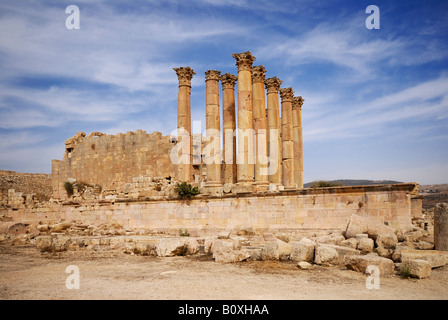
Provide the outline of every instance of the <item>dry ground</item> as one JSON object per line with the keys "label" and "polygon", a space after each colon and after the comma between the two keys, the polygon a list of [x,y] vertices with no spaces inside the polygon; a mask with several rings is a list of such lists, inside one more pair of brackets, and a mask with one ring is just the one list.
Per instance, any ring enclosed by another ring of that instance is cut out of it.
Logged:
{"label": "dry ground", "polygon": [[[208,257],[175,257],[169,258],[133,256],[117,252],[66,252],[58,254],[40,253],[35,247],[20,247],[0,246],[0,299],[162,299],[166,300],[189,299],[235,300],[300,299],[448,299],[448,265],[442,268],[434,269],[430,277],[422,280],[405,279],[395,276],[381,278],[379,290],[366,289],[366,275],[338,267],[316,267],[312,270],[298,270],[294,263],[282,262],[249,262],[233,264],[224,264],[216,263]],[[80,271],[80,289],[67,290],[65,282],[69,275],[65,271],[68,265],[77,265]]]}

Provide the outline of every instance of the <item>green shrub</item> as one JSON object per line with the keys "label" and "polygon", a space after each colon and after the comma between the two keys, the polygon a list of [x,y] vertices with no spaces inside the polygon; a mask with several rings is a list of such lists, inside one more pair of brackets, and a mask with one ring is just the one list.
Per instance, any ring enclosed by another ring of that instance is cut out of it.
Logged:
{"label": "green shrub", "polygon": [[400,272],[401,278],[405,279],[410,277],[410,268],[407,266],[402,266],[400,270]]}
{"label": "green shrub", "polygon": [[199,194],[199,190],[198,187],[192,187],[192,185],[186,182],[181,182],[183,183],[178,183],[177,187],[178,193],[181,198],[191,198],[191,197],[196,195]]}
{"label": "green shrub", "polygon": [[68,181],[67,180],[64,184],[64,187],[66,191],[68,196],[71,197],[73,195],[74,191],[74,187],[72,183]]}
{"label": "green shrub", "polygon": [[319,180],[321,181],[316,181],[312,182],[311,187],[312,188],[329,187],[336,187],[343,186],[343,184],[342,183],[327,181]]}
{"label": "green shrub", "polygon": [[179,230],[179,236],[184,237],[189,237],[190,235],[187,229],[184,230],[180,229]]}

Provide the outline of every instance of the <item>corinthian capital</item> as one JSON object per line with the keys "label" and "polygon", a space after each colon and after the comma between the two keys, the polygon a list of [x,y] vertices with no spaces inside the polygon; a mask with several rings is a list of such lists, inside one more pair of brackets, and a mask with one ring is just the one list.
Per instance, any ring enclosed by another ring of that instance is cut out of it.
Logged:
{"label": "corinthian capital", "polygon": [[178,77],[179,82],[179,86],[191,86],[191,80],[193,76],[193,75],[197,74],[189,67],[181,67],[179,68],[173,68],[173,69],[176,73]]}
{"label": "corinthian capital", "polygon": [[300,110],[305,100],[301,97],[303,96],[297,96],[299,97],[294,97],[292,101],[292,108],[294,109],[299,108]]}
{"label": "corinthian capital", "polygon": [[238,68],[238,71],[242,71],[246,70],[247,71],[251,71],[251,69],[253,62],[257,59],[251,54],[250,50],[246,52],[242,53],[236,53],[232,54],[232,57],[236,59],[236,64]]}
{"label": "corinthian capital", "polygon": [[274,77],[266,79],[264,81],[265,86],[268,93],[274,93],[278,94],[278,92],[283,81],[274,76]]}
{"label": "corinthian capital", "polygon": [[255,83],[261,82],[262,84],[265,79],[265,76],[266,70],[263,65],[259,65],[261,66],[256,66],[252,67],[252,81]]}
{"label": "corinthian capital", "polygon": [[206,80],[206,81],[211,80],[215,80],[219,81],[221,72],[216,70],[209,70],[205,72]]}
{"label": "corinthian capital", "polygon": [[294,92],[292,88],[290,87],[286,88],[284,88],[280,89],[280,96],[282,100],[282,102],[290,101],[292,102],[294,94]]}
{"label": "corinthian capital", "polygon": [[227,72],[226,74],[220,76],[220,81],[221,79],[223,89],[234,89],[236,81],[237,81],[238,77],[234,75]]}

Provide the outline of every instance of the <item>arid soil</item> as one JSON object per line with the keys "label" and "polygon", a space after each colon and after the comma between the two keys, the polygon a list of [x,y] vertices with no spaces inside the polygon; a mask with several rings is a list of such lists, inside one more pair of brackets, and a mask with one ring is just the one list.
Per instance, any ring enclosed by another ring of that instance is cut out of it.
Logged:
{"label": "arid soil", "polygon": [[[448,266],[434,269],[430,277],[422,280],[410,279],[402,279],[398,275],[380,278],[380,289],[366,289],[367,275],[348,270],[343,267],[328,267],[314,266],[312,270],[298,270],[293,262],[260,261],[225,264],[216,263],[208,256],[176,257],[153,257],[130,255],[117,252],[82,252],[42,253],[33,246],[1,246],[0,247],[0,299],[159,299],[170,300],[189,299],[234,300],[303,299],[448,299]],[[66,279],[72,274],[66,273],[66,268],[70,265],[78,266],[80,274],[80,289],[66,289]]]}

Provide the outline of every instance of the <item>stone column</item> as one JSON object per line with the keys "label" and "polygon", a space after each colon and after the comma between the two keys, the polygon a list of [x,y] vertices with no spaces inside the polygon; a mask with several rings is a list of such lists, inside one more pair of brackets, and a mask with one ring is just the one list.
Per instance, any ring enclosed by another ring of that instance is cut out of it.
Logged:
{"label": "stone column", "polygon": [[252,83],[251,74],[252,62],[256,59],[249,50],[248,52],[235,54],[231,55],[236,59],[236,64],[238,68],[238,147],[237,170],[237,183],[248,183],[253,182],[254,170],[253,117],[252,94]]}
{"label": "stone column", "polygon": [[269,183],[267,148],[267,134],[266,105],[264,82],[266,69],[261,65],[252,68],[253,98],[253,123],[255,135],[254,144],[255,142],[255,181],[257,185],[268,187]]}
{"label": "stone column", "polygon": [[292,102],[293,130],[294,157],[294,180],[296,185],[298,189],[303,189],[303,150],[302,129],[302,125],[301,108],[303,104],[304,100],[301,96],[297,97],[294,97]]}
{"label": "stone column", "polygon": [[236,126],[235,103],[235,95],[234,88],[237,80],[237,76],[227,73],[220,77],[222,83],[223,105],[223,132],[224,164],[224,183],[231,183],[233,184],[237,182],[236,141]]}
{"label": "stone column", "polygon": [[282,114],[281,122],[282,128],[282,182],[284,187],[290,189],[295,188],[294,177],[294,164],[293,137],[292,114],[292,101],[294,92],[292,88],[284,88],[280,90]]}
{"label": "stone column", "polygon": [[276,77],[265,79],[264,83],[267,91],[267,146],[270,163],[269,166],[269,182],[273,184],[280,185],[281,183],[281,155],[280,151],[281,149],[280,126],[281,126],[279,110],[279,91],[282,81]]}
{"label": "stone column", "polygon": [[434,240],[435,250],[448,251],[448,204],[444,203],[438,203],[434,209]]}
{"label": "stone column", "polygon": [[178,175],[177,180],[183,182],[183,181],[188,182],[192,181],[192,177],[191,173],[192,169],[192,150],[191,127],[191,102],[190,98],[191,94],[191,80],[194,74],[197,74],[189,67],[182,67],[172,69],[176,72],[179,81],[178,102],[178,138],[189,140],[190,147],[184,153],[183,155],[187,161],[182,161],[178,165]]}
{"label": "stone column", "polygon": [[221,179],[221,154],[220,131],[219,91],[219,87],[220,71],[214,70],[209,70],[205,72],[206,78],[206,134],[208,143],[205,149],[207,176],[207,186],[219,186],[222,184]]}

